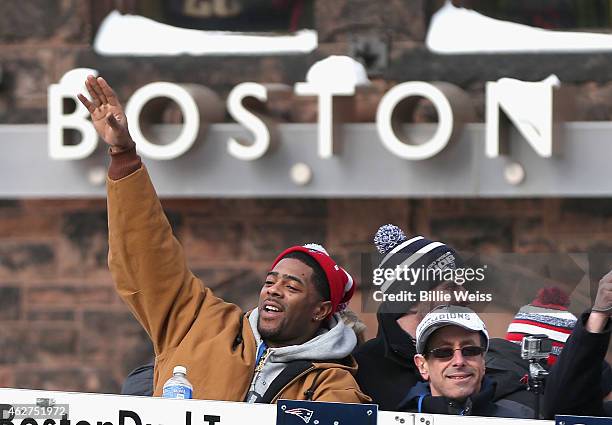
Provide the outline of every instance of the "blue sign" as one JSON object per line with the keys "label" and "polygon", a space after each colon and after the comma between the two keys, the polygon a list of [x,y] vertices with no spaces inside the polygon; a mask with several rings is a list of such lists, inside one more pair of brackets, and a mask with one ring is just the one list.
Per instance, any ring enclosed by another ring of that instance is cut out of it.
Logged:
{"label": "blue sign", "polygon": [[612,425],[612,418],[608,417],[577,416],[563,415],[555,415],[555,424],[558,425]]}
{"label": "blue sign", "polygon": [[377,420],[378,406],[374,404],[358,404],[287,400],[279,400],[277,403],[277,425],[376,425]]}

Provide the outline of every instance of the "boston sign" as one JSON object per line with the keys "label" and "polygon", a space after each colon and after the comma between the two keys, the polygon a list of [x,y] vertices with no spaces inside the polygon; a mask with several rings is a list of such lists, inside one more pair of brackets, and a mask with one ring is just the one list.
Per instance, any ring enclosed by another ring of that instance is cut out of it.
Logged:
{"label": "boston sign", "polygon": [[[464,123],[473,116],[473,107],[467,94],[457,86],[441,82],[405,82],[392,87],[382,98],[377,108],[375,127],[380,142],[392,155],[405,160],[426,160],[439,154],[460,131]],[[202,127],[222,119],[225,107],[213,91],[203,85],[154,82],[138,89],[126,103],[126,112],[132,135],[137,141],[139,152],[143,157],[159,160],[171,160],[186,154],[196,141]],[[556,124],[566,103],[562,101],[559,80],[552,76],[541,82],[524,82],[507,78],[486,84],[485,152],[488,158],[496,158],[508,151],[505,134],[512,123],[539,157],[548,158],[553,156]],[[67,72],[58,83],[50,86],[48,92],[48,152],[50,158],[58,160],[79,160],[89,157],[97,147],[98,137],[89,119],[87,110],[78,102],[74,112],[66,113],[63,108],[65,98],[74,99],[77,92],[84,92],[83,82],[88,74],[98,75],[95,70],[80,68]],[[320,159],[332,159],[338,152],[334,142],[334,125],[338,120],[334,115],[334,98],[354,96],[361,82],[355,75],[354,64],[349,58],[333,57],[315,64],[309,71],[305,82],[297,83],[294,88],[295,95],[318,97],[317,150]],[[234,137],[227,138],[226,150],[230,156],[243,161],[255,161],[265,156],[275,144],[275,127],[242,103],[246,98],[253,98],[262,103],[267,102],[270,86],[247,81],[234,87],[227,98],[226,109],[235,121],[251,133],[250,139]],[[394,113],[401,102],[414,97],[422,97],[431,101],[437,113],[438,122],[432,136],[419,143],[399,137]],[[147,139],[142,130],[142,112],[147,103],[158,98],[169,98],[179,106],[184,121],[179,135],[168,144],[159,144]],[[64,133],[66,129],[76,130],[83,136],[77,145],[65,144]]]}

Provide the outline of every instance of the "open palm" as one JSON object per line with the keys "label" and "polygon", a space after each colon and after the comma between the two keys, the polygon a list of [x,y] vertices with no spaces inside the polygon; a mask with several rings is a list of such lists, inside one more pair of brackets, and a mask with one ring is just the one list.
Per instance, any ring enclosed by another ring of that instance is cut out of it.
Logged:
{"label": "open palm", "polygon": [[93,124],[100,137],[111,147],[122,148],[127,148],[134,144],[129,133],[128,128],[127,119],[114,91],[102,77],[96,78],[90,75],[85,82],[86,87],[91,97],[91,101],[81,94],[78,94],[78,98],[91,114]]}

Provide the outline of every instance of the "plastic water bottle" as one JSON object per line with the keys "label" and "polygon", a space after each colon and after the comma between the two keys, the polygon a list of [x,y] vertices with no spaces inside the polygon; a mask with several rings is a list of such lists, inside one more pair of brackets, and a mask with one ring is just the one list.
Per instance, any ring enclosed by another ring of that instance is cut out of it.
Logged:
{"label": "plastic water bottle", "polygon": [[173,376],[167,380],[163,387],[162,398],[186,399],[192,399],[192,391],[193,387],[186,377],[187,369],[183,366],[175,366],[173,370]]}

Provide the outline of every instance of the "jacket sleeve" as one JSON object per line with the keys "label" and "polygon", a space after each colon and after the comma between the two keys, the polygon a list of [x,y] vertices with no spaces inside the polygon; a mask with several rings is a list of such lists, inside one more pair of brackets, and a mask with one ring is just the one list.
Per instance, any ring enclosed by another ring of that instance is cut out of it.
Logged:
{"label": "jacket sleeve", "polygon": [[228,315],[240,314],[239,308],[214,297],[212,293],[188,268],[182,247],[174,236],[149,177],[146,168],[143,166],[135,172],[118,180],[107,179],[109,234],[109,267],[118,292],[150,336],[157,356],[177,346],[189,331],[196,318],[206,321],[207,325],[203,329],[202,339],[211,338],[218,334],[224,323],[230,322]]}
{"label": "jacket sleeve", "polygon": [[601,380],[603,362],[606,354],[610,336],[610,324],[608,323],[603,333],[590,333],[584,327],[589,316],[589,311],[581,315],[548,377],[546,383],[543,404],[543,412],[545,418],[553,419],[555,414],[584,415],[599,416],[603,414],[603,406]]}

